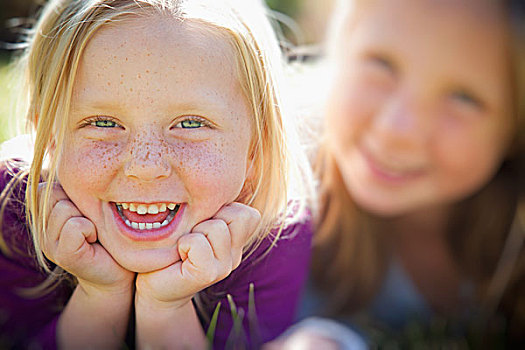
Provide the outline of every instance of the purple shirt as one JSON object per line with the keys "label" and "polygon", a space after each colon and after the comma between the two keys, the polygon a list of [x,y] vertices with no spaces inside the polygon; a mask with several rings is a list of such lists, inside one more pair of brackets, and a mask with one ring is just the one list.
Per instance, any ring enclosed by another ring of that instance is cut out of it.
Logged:
{"label": "purple shirt", "polygon": [[[221,305],[214,339],[214,347],[219,349],[242,342],[244,347],[255,348],[261,344],[276,337],[293,323],[300,294],[306,278],[309,263],[312,232],[309,218],[306,214],[302,221],[283,229],[281,240],[265,254],[271,244],[270,236],[225,279],[199,293],[200,316],[204,329],[208,328],[209,320],[219,301]],[[31,298],[23,295],[24,288],[36,286],[45,279],[46,275],[36,262],[32,241],[25,219],[23,199],[25,186],[20,184],[15,190],[15,200],[10,200],[3,217],[2,234],[11,254],[0,251],[0,348],[25,347],[36,344],[45,349],[56,349],[56,329],[57,321],[74,288],[72,283],[64,280],[51,292]],[[234,327],[234,322],[227,297],[228,293],[232,298],[237,310],[237,314],[242,318],[242,327]],[[12,177],[3,162],[0,166],[0,190],[4,189]],[[251,282],[254,286],[254,310],[249,304],[249,292]]]}

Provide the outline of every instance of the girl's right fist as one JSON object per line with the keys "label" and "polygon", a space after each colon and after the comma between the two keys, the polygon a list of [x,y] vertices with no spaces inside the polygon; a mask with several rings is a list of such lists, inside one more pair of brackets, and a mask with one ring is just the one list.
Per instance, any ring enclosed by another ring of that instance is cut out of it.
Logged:
{"label": "girl's right fist", "polygon": [[[80,285],[89,288],[120,291],[132,288],[135,274],[121,267],[97,240],[97,231],[95,225],[81,213],[75,205],[68,197],[59,184],[53,186],[50,201],[50,209],[47,219],[47,227],[41,238],[43,252],[47,258],[77,278]],[[46,183],[41,183],[39,189],[41,194]]]}

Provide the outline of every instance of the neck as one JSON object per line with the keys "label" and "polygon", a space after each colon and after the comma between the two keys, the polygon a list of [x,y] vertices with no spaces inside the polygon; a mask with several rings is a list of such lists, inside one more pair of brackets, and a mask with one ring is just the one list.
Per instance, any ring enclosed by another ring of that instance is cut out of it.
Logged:
{"label": "neck", "polygon": [[451,206],[439,206],[420,210],[398,217],[384,220],[385,227],[390,237],[395,240],[409,241],[416,240],[444,239],[446,235],[449,219],[451,215]]}
{"label": "neck", "polygon": [[386,230],[384,231],[392,249],[393,254],[397,256],[415,284],[437,312],[449,313],[458,307],[458,290],[461,278],[460,273],[447,240],[447,228],[452,208],[448,206],[428,209],[386,221]]}

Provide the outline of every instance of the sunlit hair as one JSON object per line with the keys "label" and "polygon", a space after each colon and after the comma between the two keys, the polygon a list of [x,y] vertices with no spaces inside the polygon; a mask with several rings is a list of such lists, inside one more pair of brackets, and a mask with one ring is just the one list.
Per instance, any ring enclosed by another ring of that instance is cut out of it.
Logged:
{"label": "sunlit hair", "polygon": [[[260,211],[262,219],[258,229],[244,248],[249,253],[269,234],[272,228],[277,228],[276,240],[285,225],[301,219],[311,190],[311,177],[306,159],[299,147],[291,120],[284,117],[285,109],[278,90],[282,62],[278,44],[270,23],[266,19],[264,6],[257,0],[187,0],[52,0],[44,8],[29,40],[29,46],[20,63],[26,68],[28,101],[27,120],[35,135],[33,160],[29,169],[26,196],[26,209],[38,261],[42,267],[50,272],[41,248],[42,237],[46,234],[46,213],[50,212],[49,202],[52,184],[56,181],[57,155],[62,146],[79,61],[90,39],[102,27],[139,16],[163,16],[194,23],[210,35],[215,35],[229,43],[236,58],[235,66],[244,95],[250,106],[253,119],[252,141],[249,150],[253,177],[247,180],[237,200],[254,207]],[[48,184],[39,192],[39,185],[44,179]]]}
{"label": "sunlit hair", "polygon": [[[525,327],[525,85],[525,9],[522,2],[500,0],[508,13],[512,39],[513,108],[516,124],[513,144],[499,170],[492,180],[476,193],[456,205],[449,227],[447,239],[456,260],[464,273],[470,277],[476,288],[476,296],[489,320],[498,309],[507,317],[509,334],[520,335]],[[386,270],[388,255],[386,243],[381,236],[385,221],[359,209],[349,195],[338,167],[326,141],[322,140],[316,159],[314,169],[319,179],[319,215],[316,220],[316,234],[314,238],[313,273],[316,284],[327,295],[329,313],[348,315],[365,309],[379,290]],[[335,11],[327,45],[328,59],[337,51],[337,38],[342,33],[341,26],[353,25],[352,20],[343,21],[344,16],[358,16],[359,5],[367,0],[340,0]]]}

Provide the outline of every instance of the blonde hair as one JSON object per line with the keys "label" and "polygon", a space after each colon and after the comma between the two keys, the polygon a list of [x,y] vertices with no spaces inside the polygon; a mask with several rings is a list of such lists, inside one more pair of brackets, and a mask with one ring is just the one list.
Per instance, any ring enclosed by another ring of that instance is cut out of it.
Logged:
{"label": "blonde hair", "polygon": [[[462,269],[475,283],[477,296],[489,320],[497,309],[506,316],[509,325],[508,331],[518,337],[525,326],[525,96],[525,9],[512,8],[513,1],[502,1],[509,13],[513,51],[514,102],[513,111],[517,120],[514,144],[498,172],[489,183],[472,196],[456,204],[453,216],[448,228],[448,243]],[[382,220],[363,211],[354,204],[347,190],[339,169],[326,142],[322,142],[314,167],[320,180],[319,187],[320,206],[316,234],[314,238],[313,269],[314,279],[322,292],[329,296],[328,313],[342,315],[352,314],[362,310],[368,305],[377,292],[384,276],[388,257],[386,244],[380,235]],[[341,7],[334,12],[336,18],[331,31],[332,40],[342,25],[341,15],[344,11]],[[339,1],[347,10],[355,1]],[[331,267],[327,272],[328,263]]]}
{"label": "blonde hair", "polygon": [[[45,7],[33,31],[28,48],[21,61],[26,70],[28,101],[27,121],[35,134],[33,161],[28,172],[26,196],[26,210],[38,262],[46,271],[50,272],[41,249],[42,236],[46,234],[46,222],[52,185],[56,179],[57,158],[51,155],[52,148],[60,149],[63,143],[65,126],[79,61],[88,42],[98,29],[109,23],[114,23],[133,16],[163,15],[170,16],[175,20],[187,20],[200,24],[210,33],[225,39],[231,46],[235,54],[238,77],[245,96],[252,109],[254,124],[250,149],[253,179],[248,179],[237,200],[259,210],[262,218],[258,229],[247,244],[244,250],[252,252],[277,224],[279,228],[274,239],[277,240],[284,226],[303,218],[307,198],[311,190],[311,177],[306,159],[298,145],[290,120],[284,117],[285,112],[278,88],[281,62],[280,51],[271,26],[264,16],[265,9],[260,1],[224,0],[220,1],[206,0],[52,0]],[[290,206],[290,188],[294,184],[294,205]],[[40,194],[38,187],[43,179],[48,183]],[[7,195],[3,193],[3,208],[7,201]]]}

